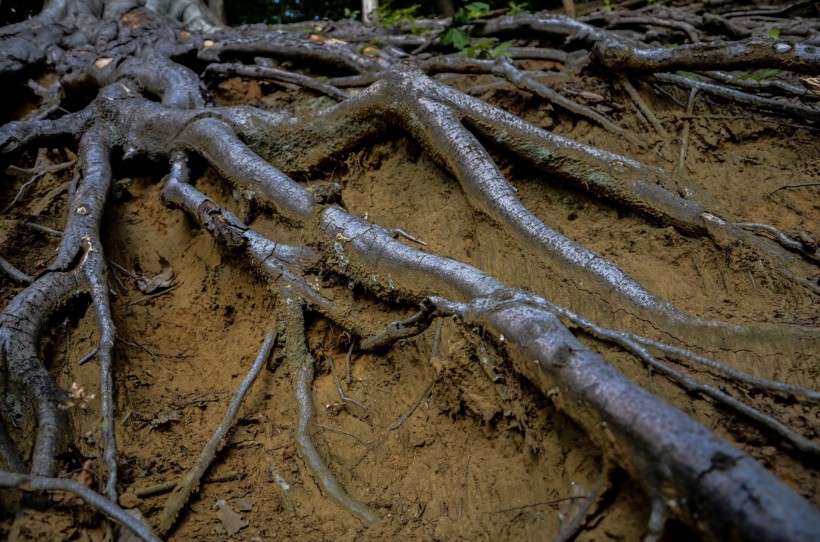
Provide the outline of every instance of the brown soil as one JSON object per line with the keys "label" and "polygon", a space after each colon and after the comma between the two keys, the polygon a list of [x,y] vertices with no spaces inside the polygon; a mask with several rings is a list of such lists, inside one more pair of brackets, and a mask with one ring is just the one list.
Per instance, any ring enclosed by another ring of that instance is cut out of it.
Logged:
{"label": "brown soil", "polygon": [[[352,496],[371,505],[382,521],[369,529],[323,495],[294,447],[295,405],[288,365],[274,358],[247,395],[234,429],[210,471],[212,478],[235,472],[237,479],[206,483],[184,512],[171,540],[226,540],[227,534],[214,503],[222,499],[248,523],[233,540],[551,540],[581,501],[557,499],[587,495],[601,473],[601,454],[551,403],[510,371],[498,344],[448,318],[440,323],[441,348],[431,355],[435,327],[379,355],[347,354],[351,338],[325,320],[310,315],[309,343],[318,364],[314,395],[318,420],[313,436],[323,457]],[[160,256],[168,259],[176,274],[173,291],[147,300],[123,273],[112,308],[120,336],[136,346],[119,343],[116,352],[117,407],[122,487],[130,492],[177,479],[189,468],[216,427],[275,317],[275,294],[229,254],[219,252],[208,233],[194,228],[182,212],[162,206],[159,177],[135,171],[123,198],[110,206],[106,242],[109,258],[127,268],[158,274]],[[651,290],[691,313],[732,321],[818,324],[817,299],[784,281],[740,245],[715,246],[712,241],[690,239],[589,197],[498,156],[525,204],[551,226],[615,262]],[[329,169],[326,176],[343,185],[346,208],[386,227],[399,227],[424,240],[430,250],[470,263],[506,281],[571,306],[578,294],[469,205],[455,182],[410,140],[397,136],[351,154]],[[719,108],[719,114],[736,118],[713,118],[714,108],[702,106],[692,124],[685,173],[692,183],[713,193],[716,206],[750,222],[768,223],[791,233],[820,234],[820,191],[815,187],[777,190],[784,185],[808,182],[820,174],[818,134],[784,121],[743,119],[743,112]],[[597,344],[612,363],[759,460],[815,504],[820,503],[820,478],[771,435],[647,372],[633,357]],[[500,88],[481,97],[534,123],[584,142],[670,169],[677,162],[680,140],[663,144],[650,128],[629,114],[620,121],[651,141],[644,153],[601,129],[566,117],[526,94]],[[77,382],[93,394],[99,388],[96,364],[75,365],[95,344],[97,332],[93,312],[80,303],[58,321],[44,348],[62,387]],[[47,513],[33,512],[15,523],[6,515],[0,533],[18,540],[103,540],[104,529],[97,518],[67,499]],[[578,540],[638,540],[647,521],[647,500],[633,481],[618,479]],[[24,269],[44,268],[54,245],[15,223],[16,213],[25,214],[63,179],[47,176],[0,225],[0,253]],[[285,106],[298,113],[328,105],[326,100],[232,79],[213,89],[225,103],[249,103],[271,109]],[[99,465],[98,401],[91,400],[87,409],[70,409],[76,431],[65,470],[78,469],[86,458]],[[810,437],[818,426],[818,410],[751,395],[746,400],[784,419]],[[808,375],[781,367],[755,367],[757,373],[816,389],[820,370]],[[198,185],[237,212],[246,213],[209,171]],[[298,240],[299,232],[259,216],[253,226],[283,242]],[[151,519],[163,506],[168,494],[122,500]],[[347,394],[367,407],[366,413],[345,409],[336,391],[328,359],[332,359]],[[65,207],[60,195],[44,211],[38,222],[59,228]],[[670,101],[651,104],[669,125],[681,129],[680,108]],[[20,288],[0,274],[0,295],[7,302]],[[384,325],[398,317],[379,308],[368,317]],[[326,283],[325,293],[349,295],[345,287]],[[606,324],[617,325],[617,316],[591,314]],[[17,189],[7,184],[1,191],[5,202]],[[392,429],[417,401],[418,406],[397,429]],[[673,527],[669,539],[688,538]],[[463,77],[460,82],[466,89],[477,80]]]}

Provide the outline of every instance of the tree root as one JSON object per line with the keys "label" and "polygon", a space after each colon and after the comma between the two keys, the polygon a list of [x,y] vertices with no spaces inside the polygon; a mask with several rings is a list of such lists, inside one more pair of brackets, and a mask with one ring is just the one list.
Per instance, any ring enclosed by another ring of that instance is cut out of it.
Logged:
{"label": "tree root", "polygon": [[203,448],[199,458],[194,465],[182,479],[176,484],[173,494],[167,501],[158,521],[157,532],[159,536],[165,536],[173,527],[180,512],[192,494],[196,492],[202,478],[219,450],[222,446],[227,435],[234,423],[240,407],[245,396],[264,366],[274,345],[277,334],[269,330],[258,354],[247,375],[233,396],[219,425],[212,436]]}
{"label": "tree root", "polygon": [[304,317],[300,299],[290,286],[284,286],[282,290],[282,303],[285,305],[282,318],[285,322],[286,356],[290,361],[294,384],[294,391],[298,409],[297,425],[295,439],[301,456],[316,478],[318,484],[328,496],[342,508],[348,511],[367,524],[373,524],[379,519],[367,506],[349,496],[333,475],[329,468],[319,454],[310,436],[310,426],[313,422],[314,410],[311,389],[314,372],[314,359],[307,349],[304,334]]}
{"label": "tree root", "polygon": [[[37,418],[37,434],[30,455],[9,422],[0,427],[0,455],[7,468],[22,474],[0,472],[0,486],[73,491],[147,540],[157,539],[117,507],[117,443],[115,438],[113,356],[116,336],[100,232],[114,162],[136,160],[171,165],[161,197],[208,231],[225,250],[283,292],[279,303],[298,409],[295,443],[324,493],[367,525],[377,523],[378,515],[343,491],[310,438],[314,361],[305,340],[304,304],[349,332],[363,350],[384,348],[426,330],[433,318],[447,314],[490,332],[516,369],[583,429],[603,452],[605,462],[622,468],[643,487],[652,505],[646,539],[661,537],[667,518],[681,520],[714,539],[815,540],[820,532],[819,513],[766,469],[675,408],[633,383],[572,335],[561,319],[625,350],[685,388],[744,414],[807,454],[820,454],[817,443],[717,388],[695,380],[661,358],[706,366],[734,383],[818,402],[820,393],[744,373],[687,348],[697,338],[699,351],[746,359],[789,356],[793,367],[817,358],[818,331],[799,327],[741,326],[697,318],[656,297],[614,264],[549,227],[522,203],[484,145],[511,153],[550,176],[689,236],[745,242],[789,279],[813,293],[820,291],[805,278],[816,256],[772,226],[743,222],[706,208],[709,199],[669,172],[557,136],[430,78],[421,72],[492,73],[627,138],[630,134],[605,117],[559,95],[509,61],[437,57],[414,65],[397,61],[403,53],[385,46],[374,56],[363,55],[355,45],[319,36],[306,40],[285,31],[274,35],[266,28],[222,29],[196,1],[182,0],[151,8],[112,1],[103,8],[115,38],[99,30],[100,14],[90,9],[69,10],[62,0],[53,0],[34,21],[2,30],[0,73],[13,74],[49,55],[63,91],[99,86],[99,94],[80,111],[0,126],[0,158],[4,165],[30,148],[77,143],[81,177],[69,187],[68,219],[53,263],[35,278],[0,263],[15,278],[34,281],[14,296],[0,315],[0,357],[7,374],[3,391],[29,399]],[[340,205],[342,188],[333,183],[312,191],[295,181],[399,125],[460,185],[474,209],[508,232],[567,284],[581,307],[576,312],[504,284],[480,270],[397,240],[400,236],[423,247],[419,239],[350,214]],[[571,18],[540,14],[476,21],[469,30],[476,36],[530,30],[545,40],[567,39],[592,49],[596,65],[610,68],[615,78],[648,76],[650,81],[675,85],[701,93],[817,121],[817,109],[664,72],[683,69],[707,71],[777,66],[814,75],[819,61],[808,45],[756,38],[736,43],[698,43],[672,49],[637,47],[634,40]],[[102,430],[107,476],[103,498],[78,484],[53,478],[66,436],[65,394],[44,364],[38,345],[47,317],[80,291],[89,291],[100,336],[95,355],[100,367]],[[204,64],[206,73],[283,79],[343,101],[332,108],[300,119],[247,107],[215,107],[197,76]],[[252,228],[190,184],[188,160],[200,156],[231,186],[302,231],[303,246],[280,245]],[[351,98],[337,87],[355,80],[321,83],[306,76],[228,62],[257,55],[318,63],[376,81]],[[337,276],[375,301],[420,311],[383,329],[359,321],[354,297],[329,300],[315,276]],[[683,24],[646,12],[628,24],[662,26],[684,32],[695,42],[701,25],[734,28],[729,16]],[[196,467],[203,473],[240,406],[239,393]],[[638,329],[656,337],[610,329],[581,315],[595,305],[623,328]],[[188,493],[163,513],[159,531],[168,532]],[[62,29],[53,23],[64,18],[77,27],[72,46],[63,49]],[[271,334],[241,389],[247,390],[272,345]],[[432,381],[393,428],[398,427],[430,391]],[[417,47],[425,38],[393,41]],[[178,486],[196,486],[201,472]],[[740,61],[728,64],[726,53],[738,53]],[[747,231],[772,234],[777,243]],[[560,536],[573,535],[580,521]]]}
{"label": "tree root", "polygon": [[63,491],[71,493],[81,498],[99,511],[127,528],[143,542],[160,542],[160,538],[153,534],[149,527],[111,501],[78,482],[71,480],[0,471],[0,487],[13,488],[25,491]]}

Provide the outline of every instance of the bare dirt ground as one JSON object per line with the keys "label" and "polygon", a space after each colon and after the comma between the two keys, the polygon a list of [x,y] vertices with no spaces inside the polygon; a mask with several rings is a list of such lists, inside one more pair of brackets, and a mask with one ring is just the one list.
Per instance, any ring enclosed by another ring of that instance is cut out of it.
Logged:
{"label": "bare dirt ground", "polygon": [[[317,418],[313,436],[321,453],[349,493],[370,505],[382,519],[369,529],[322,494],[295,450],[293,435],[296,415],[288,364],[273,360],[251,389],[233,429],[199,493],[187,509],[171,540],[226,540],[231,525],[241,526],[233,540],[548,540],[575,511],[579,497],[590,493],[601,471],[601,453],[547,400],[508,368],[495,342],[479,340],[482,332],[447,320],[379,355],[350,352],[351,338],[323,319],[311,315],[308,338],[318,365],[314,391]],[[167,494],[146,492],[146,488],[173,481],[188,469],[216,427],[274,317],[273,297],[251,272],[217,249],[208,233],[194,228],[181,211],[169,212],[159,199],[161,178],[138,170],[120,182],[120,196],[107,212],[117,217],[104,232],[109,259],[149,276],[161,272],[160,258],[168,258],[175,274],[171,291],[147,300],[130,277],[119,273],[113,309],[119,335],[116,371],[121,478],[128,490],[120,503],[149,517],[163,507]],[[653,292],[694,314],[737,322],[820,323],[816,297],[803,293],[770,271],[741,244],[718,247],[709,240],[690,239],[587,197],[517,163],[497,157],[525,204],[546,223],[615,262]],[[577,299],[572,286],[548,274],[537,259],[471,210],[456,183],[414,143],[400,135],[352,153],[324,173],[343,186],[346,209],[388,227],[399,227],[424,240],[433,251],[474,265],[505,281],[569,306]],[[794,122],[750,118],[742,111],[699,106],[693,111],[685,177],[716,196],[719,206],[750,222],[768,223],[788,233],[817,237],[820,232],[820,190],[816,187],[783,188],[817,179],[820,169],[817,133]],[[816,505],[820,504],[820,476],[767,433],[652,373],[621,352],[611,348],[606,359],[751,455]],[[480,96],[539,126],[651,164],[672,168],[678,159],[679,145],[653,141],[643,153],[598,127],[568,117],[526,93],[502,87]],[[80,302],[43,347],[62,387],[76,382],[92,395],[99,380],[93,363],[67,370],[96,344],[97,329],[91,310]],[[68,498],[45,514],[31,512],[11,528],[13,516],[2,517],[0,536],[18,540],[104,540],[105,528]],[[632,481],[618,480],[577,540],[638,540],[645,530],[648,502]],[[16,216],[34,214],[34,207],[65,179],[48,174],[0,224],[0,249],[14,264],[31,270],[48,266],[41,256],[53,247],[17,224]],[[286,106],[297,112],[327,105],[322,98],[232,78],[211,89],[225,104],[247,103],[270,109]],[[80,474],[84,460],[98,457],[98,406],[93,400],[70,411],[76,431],[65,469]],[[777,407],[788,423],[811,438],[818,427],[818,410],[761,396],[744,398],[764,411]],[[760,366],[741,369],[812,388],[817,386],[819,369],[810,374]],[[39,211],[40,223],[58,228],[65,212],[63,196],[56,195]],[[263,232],[276,230],[280,241],[299,240],[299,232],[260,217],[252,225]],[[661,118],[681,129],[680,107],[670,99],[651,104]],[[621,111],[619,122],[652,140],[653,132],[633,112]],[[205,171],[197,186],[225,202],[233,197]],[[0,295],[6,303],[20,288],[0,274]],[[367,409],[344,407],[333,380]],[[242,520],[232,524],[216,503],[222,499]],[[689,531],[672,526],[667,538],[691,540]],[[468,89],[482,80],[461,76],[456,85]],[[6,202],[18,189],[6,183],[0,190]],[[386,324],[396,315],[376,312],[371,317]],[[440,346],[433,352],[435,334],[440,332]],[[323,284],[329,296],[339,289]]]}

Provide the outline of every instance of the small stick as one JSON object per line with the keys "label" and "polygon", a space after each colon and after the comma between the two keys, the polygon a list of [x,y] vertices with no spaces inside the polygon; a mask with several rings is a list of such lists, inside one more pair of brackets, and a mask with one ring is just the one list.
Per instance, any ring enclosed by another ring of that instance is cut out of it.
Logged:
{"label": "small stick", "polygon": [[682,135],[681,146],[678,167],[678,171],[682,173],[684,172],[691,122],[688,117],[692,115],[694,106],[695,99],[699,89],[695,87],[690,90],[686,110],[687,117],[684,121],[684,125]]}
{"label": "small stick", "polygon": [[401,229],[398,228],[389,230],[389,234],[395,238],[402,237],[410,241],[418,244],[423,246],[427,246],[425,242],[417,238],[412,236]]}
{"label": "small stick", "polygon": [[753,230],[764,231],[773,235],[778,243],[782,246],[799,252],[811,259],[816,261],[820,261],[820,256],[808,247],[784,234],[782,231],[768,224],[748,223],[736,223],[733,225],[746,230]]}
{"label": "small stick", "polygon": [[151,531],[150,527],[144,524],[116,504],[84,485],[72,480],[35,476],[4,471],[0,471],[0,487],[14,488],[26,491],[63,491],[71,493],[81,498],[97,510],[126,527],[143,542],[161,542],[160,538]]}
{"label": "small stick", "polygon": [[399,340],[420,334],[427,329],[435,316],[436,310],[434,306],[425,300],[421,302],[419,312],[404,320],[391,322],[384,331],[360,342],[360,349],[366,351],[377,350],[391,345]]}
{"label": "small stick", "polygon": [[624,78],[620,81],[624,89],[649,122],[652,124],[655,129],[663,138],[668,139],[668,134],[658,119],[628,79],[629,78]]}
{"label": "small stick", "polygon": [[[414,412],[430,391],[436,381],[435,378],[430,381],[416,400],[407,411],[404,412],[399,418],[388,430],[392,431],[399,428]],[[431,359],[435,359],[437,357],[441,339],[441,322],[439,322],[435,330],[433,342],[431,350]]]}
{"label": "small stick", "polygon": [[30,276],[23,272],[18,269],[5,259],[0,256],[0,268],[4,271],[14,279],[24,284],[30,284],[34,281],[34,277]]}
{"label": "small stick", "polygon": [[787,185],[782,186],[773,191],[772,193],[776,192],[780,190],[798,188],[807,187],[820,186],[820,182],[809,182],[811,183],[806,183]]}
{"label": "small stick", "polygon": [[35,173],[33,177],[22,185],[12,200],[0,213],[6,213],[11,210],[23,195],[28,187],[41,179],[45,175],[49,173],[56,173],[69,168],[74,165],[75,161],[70,161],[65,163],[49,166],[38,170],[26,170],[12,166],[8,169],[13,169],[17,172],[30,174],[31,173]]}
{"label": "small stick", "polygon": [[77,362],[78,365],[82,365],[86,363],[92,359],[97,353],[99,348],[100,347],[96,346],[85,355]]}
{"label": "small stick", "polygon": [[[149,486],[144,488],[134,489],[131,493],[140,498],[153,496],[169,492],[175,489],[179,485],[179,480],[174,480]],[[225,474],[211,477],[203,478],[202,483],[206,484],[219,483],[241,478],[241,473],[235,471],[231,471]]]}
{"label": "small stick", "polygon": [[582,522],[589,514],[593,506],[607,489],[606,481],[608,476],[608,471],[604,467],[591,492],[586,496],[583,504],[567,525],[562,528],[554,542],[565,542],[573,539],[579,532]]}
{"label": "small stick", "polygon": [[408,410],[403,413],[399,418],[389,429],[391,431],[397,429],[410,417],[420,404],[436,382],[434,378],[427,385],[422,392]]}
{"label": "small stick", "polygon": [[585,495],[579,495],[577,496],[567,496],[545,501],[539,501],[497,510],[493,513],[501,513],[522,510],[527,508],[531,508],[539,506],[547,506],[561,503],[566,501],[587,499],[589,497]]}
{"label": "small stick", "polygon": [[153,298],[161,296],[170,292],[176,289],[180,285],[176,284],[176,285],[171,286],[164,290],[151,294],[145,296],[135,300],[131,301],[127,306],[131,307],[130,306],[144,302]]}
{"label": "small stick", "polygon": [[324,430],[347,436],[353,439],[363,446],[367,446],[367,443],[360,438],[354,434],[340,429],[324,425],[325,424],[315,423],[314,426],[318,429]]}
{"label": "small stick", "polygon": [[360,402],[345,395],[335,369],[335,365],[331,356],[328,356],[328,360],[335,385],[340,398],[346,406],[351,405],[355,406],[357,411],[359,410],[360,417],[364,418],[368,416],[368,410],[365,405]]}
{"label": "small stick", "polygon": [[38,231],[57,237],[61,237],[64,235],[61,231],[50,228],[36,223],[26,222],[25,226],[31,229]]}
{"label": "small stick", "polygon": [[157,531],[162,536],[168,533],[173,526],[182,508],[199,486],[200,480],[223,444],[228,432],[232,425],[247,392],[263,368],[273,347],[277,334],[271,329],[266,335],[265,340],[253,365],[233,397],[223,418],[212,437],[204,447],[198,460],[186,475],[179,481],[174,492],[168,500],[159,519]]}

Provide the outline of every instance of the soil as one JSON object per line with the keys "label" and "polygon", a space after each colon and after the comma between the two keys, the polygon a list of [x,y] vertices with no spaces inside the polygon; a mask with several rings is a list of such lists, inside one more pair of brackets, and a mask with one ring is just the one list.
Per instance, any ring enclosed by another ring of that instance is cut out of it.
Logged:
{"label": "soil", "polygon": [[[369,529],[323,494],[295,449],[296,410],[288,364],[275,355],[246,398],[236,423],[196,497],[188,505],[170,540],[228,540],[225,515],[215,503],[221,500],[243,520],[234,540],[552,540],[596,483],[603,467],[601,454],[580,431],[505,363],[503,344],[449,318],[379,354],[350,353],[351,337],[322,318],[309,314],[308,342],[318,364],[313,399],[318,413],[312,435],[320,452],[347,491],[377,512],[381,522]],[[160,258],[167,258],[174,271],[173,286],[162,295],[146,298],[130,277],[116,270],[114,316],[121,339],[115,351],[122,504],[152,518],[163,508],[168,493],[137,497],[144,488],[178,479],[190,467],[213,432],[275,319],[275,293],[177,210],[169,210],[160,202],[161,176],[126,164],[117,167],[120,195],[109,207],[105,242],[110,260],[150,277],[161,272]],[[527,206],[551,226],[615,262],[652,291],[690,313],[729,321],[818,324],[817,298],[786,282],[756,259],[747,247],[688,238],[572,189],[499,155],[497,160]],[[399,134],[342,158],[313,180],[342,183],[347,210],[390,228],[400,228],[425,241],[430,250],[470,263],[509,283],[571,307],[580,300],[578,292],[468,205],[456,182],[412,141]],[[751,119],[745,111],[698,102],[692,119],[684,174],[688,181],[714,195],[714,204],[749,222],[767,223],[792,234],[820,235],[820,191],[817,187],[781,188],[814,180],[820,173],[817,133],[785,119]],[[649,372],[621,351],[596,344],[610,362],[756,458],[814,504],[820,504],[820,476],[770,434]],[[589,89],[625,106],[617,121],[643,136],[649,146],[643,151],[597,127],[555,111],[534,96],[501,87],[480,97],[560,134],[655,165],[674,169],[680,150],[680,138],[665,142],[608,89]],[[97,332],[93,312],[82,299],[61,313],[42,349],[63,388],[75,382],[92,395],[99,389],[96,363],[75,364],[95,346]],[[7,513],[0,524],[2,536],[18,540],[104,540],[104,523],[68,498],[46,513],[32,512],[17,522]],[[618,477],[577,540],[640,540],[648,518],[648,501],[634,481]],[[22,227],[18,221],[67,178],[46,175],[0,223],[0,253],[21,269],[42,270],[57,243]],[[269,109],[287,107],[296,114],[328,105],[327,99],[233,78],[211,88],[222,103],[247,103]],[[76,431],[64,460],[66,475],[80,475],[85,459],[93,476],[100,463],[99,402],[91,399],[69,410]],[[817,409],[750,394],[744,399],[813,437],[819,426]],[[197,186],[239,214],[249,214],[211,171],[204,171]],[[756,366],[755,373],[816,389],[820,373],[790,371],[788,367]],[[298,241],[299,231],[258,214],[252,226],[280,242]],[[65,212],[65,194],[53,197],[36,221],[59,229]],[[681,108],[669,98],[650,104],[669,127],[682,131]],[[5,304],[21,287],[0,274],[0,294]],[[370,322],[385,325],[401,316],[375,307]],[[337,392],[335,380],[367,410],[345,406]],[[20,182],[3,184],[0,201],[10,201]],[[671,525],[667,539],[692,539],[684,528]],[[465,89],[482,82],[481,78],[463,77],[451,82]],[[616,328],[618,315],[586,314]],[[331,281],[323,283],[325,293],[351,294]],[[57,163],[71,157],[55,149],[49,158]]]}

